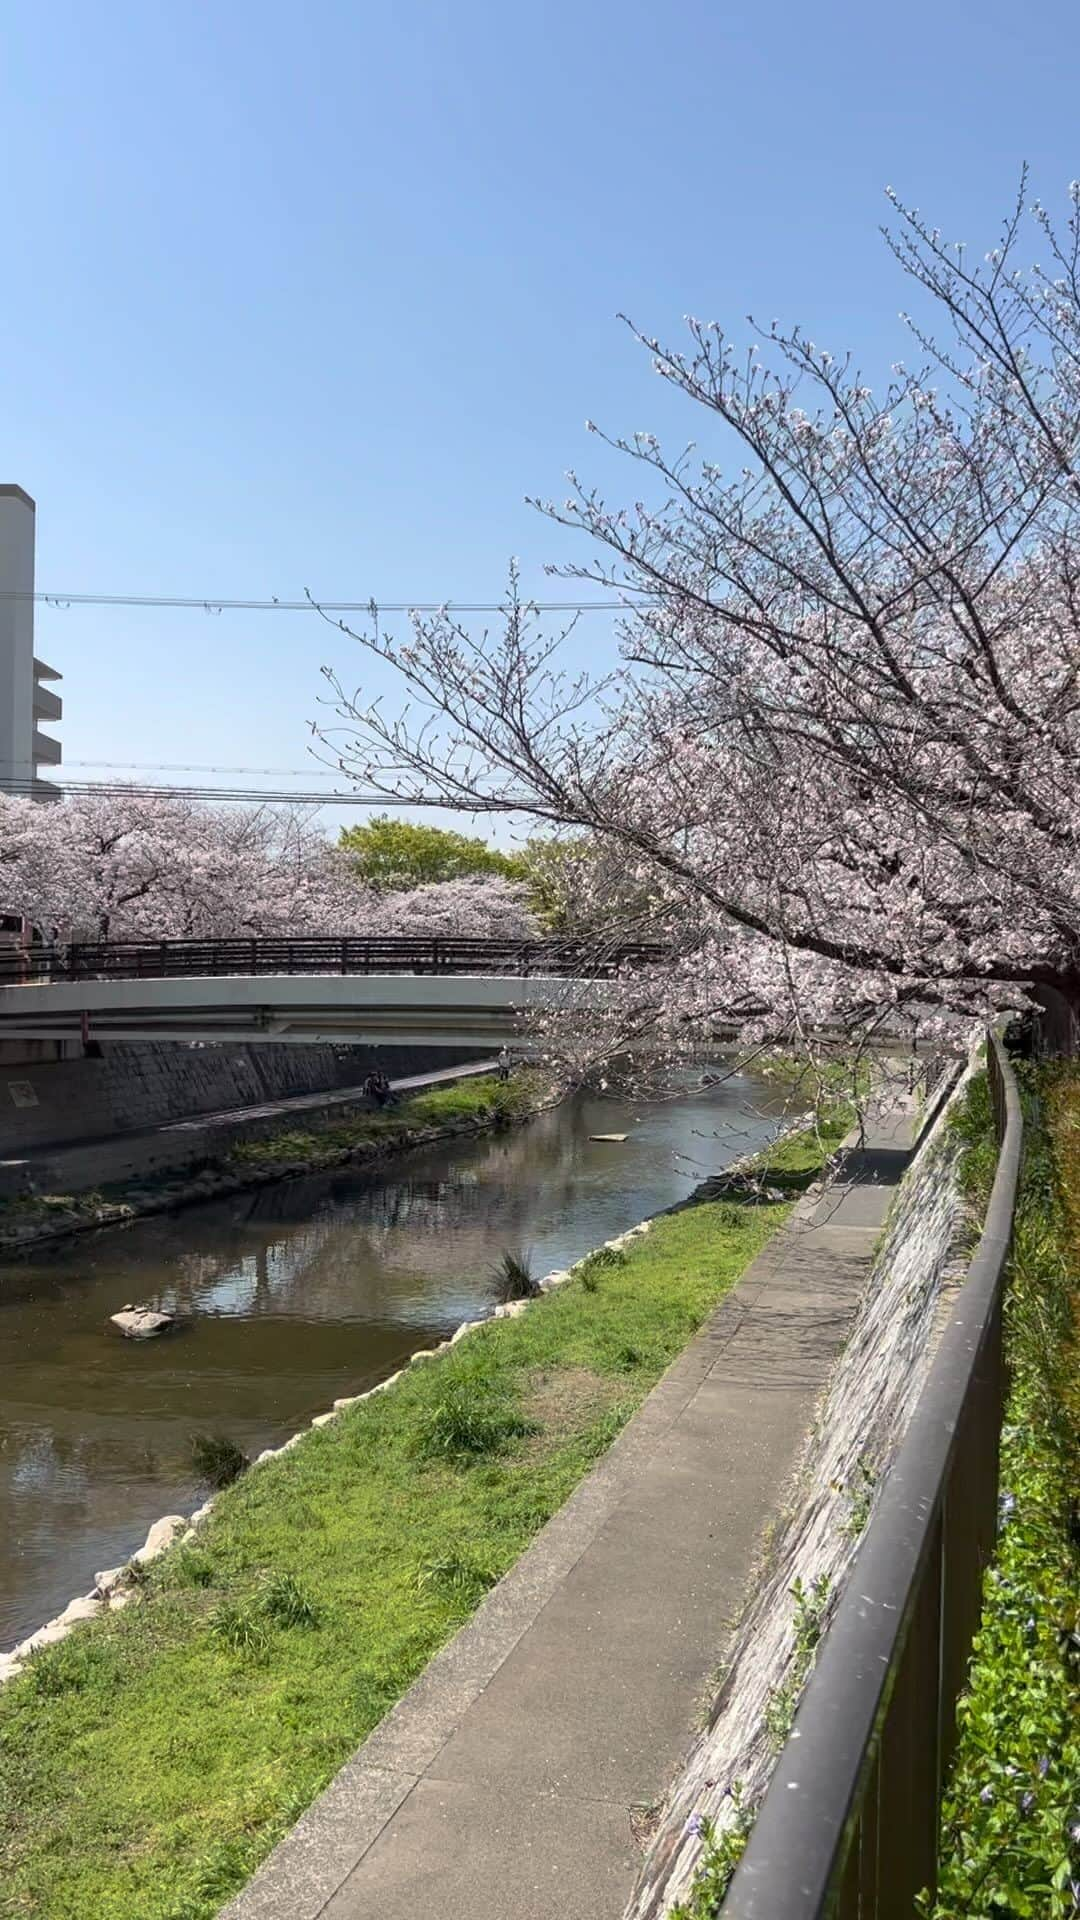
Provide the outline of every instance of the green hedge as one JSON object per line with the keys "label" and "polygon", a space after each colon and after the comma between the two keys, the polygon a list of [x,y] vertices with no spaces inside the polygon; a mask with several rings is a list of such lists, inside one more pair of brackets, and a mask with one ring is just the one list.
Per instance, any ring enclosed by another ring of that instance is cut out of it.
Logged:
{"label": "green hedge", "polygon": [[[1072,1208],[1080,1204],[1074,1180],[1063,1181],[1080,1115],[1080,1076],[1071,1071],[1024,1072],[1026,1148],[1004,1327],[1011,1381],[1002,1440],[1000,1530],[996,1557],[987,1577],[982,1618],[960,1716],[959,1742],[943,1808],[939,1894],[920,1908],[935,1920],[1053,1920],[1080,1912],[1080,1638],[1077,1628],[1080,1564],[1075,1500],[1080,1484],[1080,1429],[1075,1418],[1077,1269],[1070,1257]],[[994,1164],[988,1091],[984,1077],[975,1083],[958,1123],[965,1137],[964,1174],[974,1204],[984,1205]]]}

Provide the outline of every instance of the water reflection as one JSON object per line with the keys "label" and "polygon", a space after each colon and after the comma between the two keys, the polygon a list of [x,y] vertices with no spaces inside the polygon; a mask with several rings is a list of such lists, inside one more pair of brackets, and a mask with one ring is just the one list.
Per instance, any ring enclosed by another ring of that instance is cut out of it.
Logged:
{"label": "water reflection", "polygon": [[[675,1103],[648,1105],[578,1099],[507,1135],[458,1142],[408,1156],[376,1178],[347,1170],[280,1185],[76,1242],[4,1271],[0,1303],[0,1647],[9,1645],[89,1584],[95,1570],[126,1558],[161,1512],[191,1507],[200,1496],[187,1465],[191,1431],[208,1427],[226,1431],[250,1452],[276,1443],[343,1392],[361,1390],[486,1307],[490,1270],[507,1245],[530,1248],[538,1272],[565,1265],[595,1244],[689,1192],[702,1174],[763,1143],[775,1125],[776,1103],[760,1085],[738,1078]],[[166,1307],[181,1318],[176,1335],[140,1346],[111,1335],[108,1317],[129,1299]],[[625,1145],[598,1144],[589,1134],[622,1131]]]}

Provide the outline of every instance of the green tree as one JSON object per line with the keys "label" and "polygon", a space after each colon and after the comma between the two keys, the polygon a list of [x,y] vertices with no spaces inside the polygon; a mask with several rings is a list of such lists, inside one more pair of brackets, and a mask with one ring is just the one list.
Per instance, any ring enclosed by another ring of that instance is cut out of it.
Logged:
{"label": "green tree", "polygon": [[546,834],[529,837],[521,851],[521,873],[533,912],[548,932],[580,938],[624,937],[662,937],[663,901],[623,852],[586,831],[560,836]]}
{"label": "green tree", "polygon": [[342,830],[339,845],[348,854],[357,878],[377,891],[396,891],[473,876],[500,876],[514,881],[526,878],[526,862],[522,856],[505,853],[474,836],[381,814],[358,826]]}

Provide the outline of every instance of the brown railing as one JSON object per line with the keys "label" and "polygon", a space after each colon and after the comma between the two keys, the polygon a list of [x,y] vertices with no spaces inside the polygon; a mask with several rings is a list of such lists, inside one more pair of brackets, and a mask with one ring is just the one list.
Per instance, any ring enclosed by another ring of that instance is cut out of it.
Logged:
{"label": "brown railing", "polygon": [[724,1920],[909,1920],[918,1891],[935,1887],[941,1790],[955,1742],[956,1707],[980,1613],[982,1575],[994,1548],[997,1525],[998,1460],[1005,1391],[1002,1343],[1002,1292],[1019,1177],[1022,1121],[1016,1082],[998,1035],[987,1040],[988,1069],[999,1138],[998,1166],[982,1235],[900,1450],[887,1479],[723,1906]]}
{"label": "brown railing", "polygon": [[0,984],[97,980],[275,975],[361,975],[382,974],[555,976],[596,979],[611,978],[625,970],[657,963],[668,955],[663,945],[646,942],[613,945],[565,940],[521,941],[457,938],[269,938],[78,943],[66,947],[0,948]]}

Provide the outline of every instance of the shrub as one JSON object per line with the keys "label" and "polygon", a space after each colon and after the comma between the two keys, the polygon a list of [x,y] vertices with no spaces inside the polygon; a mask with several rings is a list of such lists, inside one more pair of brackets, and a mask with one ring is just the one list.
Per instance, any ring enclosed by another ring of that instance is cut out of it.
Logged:
{"label": "shrub", "polygon": [[[1080,1547],[1073,1530],[1073,1493],[1080,1475],[1080,1427],[1073,1401],[1077,1371],[1075,1268],[1069,1260],[1069,1218],[1078,1205],[1070,1162],[1080,1084],[1074,1069],[1022,1073],[1026,1127],[1025,1158],[1005,1310],[1005,1333],[1010,1385],[1002,1434],[1000,1521],[995,1559],[984,1582],[982,1616],[958,1718],[958,1744],[944,1798],[937,1900],[924,1895],[918,1912],[945,1920],[958,1913],[1001,1916],[1001,1920],[1061,1920],[1076,1913],[1080,1884],[1080,1812],[1076,1803],[1080,1764],[1080,1645],[1076,1596],[1080,1583]],[[986,1079],[976,1080],[957,1124],[965,1149],[961,1175],[973,1200],[985,1202],[995,1162]],[[1041,1109],[1047,1100],[1051,1134]]]}
{"label": "shrub", "polygon": [[231,1484],[243,1473],[248,1464],[247,1457],[235,1442],[222,1434],[196,1433],[191,1438],[191,1454],[194,1467],[199,1479],[219,1490]]}

